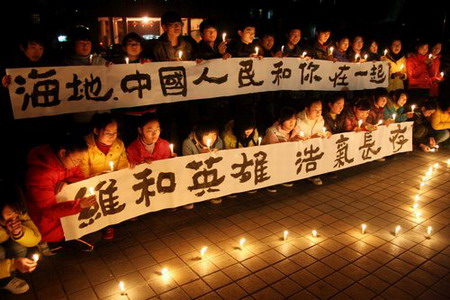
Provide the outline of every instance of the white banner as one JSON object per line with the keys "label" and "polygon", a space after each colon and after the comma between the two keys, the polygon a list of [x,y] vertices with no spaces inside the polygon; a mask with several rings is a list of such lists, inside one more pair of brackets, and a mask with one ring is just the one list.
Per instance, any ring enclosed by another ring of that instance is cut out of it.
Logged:
{"label": "white banner", "polygon": [[183,101],[279,90],[314,90],[331,91],[373,89],[379,87],[387,87],[389,71],[387,62],[345,63],[317,60],[307,60],[299,58],[265,58],[260,60],[252,58],[233,58],[228,60],[216,59],[198,63],[189,61],[177,62],[163,62],[140,64],[128,64],[105,66],[43,67],[39,68],[6,69],[7,74],[11,76],[9,91],[15,119],[55,115],[69,113],[92,111]]}
{"label": "white banner", "polygon": [[77,238],[105,227],[147,213],[228,195],[293,181],[347,168],[397,153],[412,151],[412,122],[392,124],[388,127],[384,126],[373,132],[345,133],[333,135],[330,139],[317,138],[300,142],[291,142],[238,149],[222,150],[212,154],[201,154],[157,161],[140,165],[133,169],[126,169],[98,176],[67,186],[58,196],[58,202],[83,197],[89,192],[89,188],[94,187],[99,205],[84,210],[78,215],[61,218],[65,236],[68,240]]}

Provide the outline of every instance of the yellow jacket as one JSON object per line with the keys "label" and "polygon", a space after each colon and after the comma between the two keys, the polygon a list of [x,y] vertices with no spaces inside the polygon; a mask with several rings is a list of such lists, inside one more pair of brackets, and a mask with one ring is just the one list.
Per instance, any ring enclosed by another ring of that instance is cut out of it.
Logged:
{"label": "yellow jacket", "polygon": [[[10,233],[3,225],[0,225],[0,244],[6,241],[10,238],[16,242],[27,248],[36,246],[41,240],[41,235],[38,229],[28,215],[29,214],[22,214],[18,216],[22,224],[23,235],[16,239]],[[4,278],[9,277],[12,271],[14,271],[14,259],[0,259],[0,278]]]}
{"label": "yellow jacket", "polygon": [[431,125],[433,129],[438,130],[450,129],[450,113],[446,112],[443,112],[439,107],[431,116]]}
{"label": "yellow jacket", "polygon": [[[237,142],[237,138],[234,134],[233,132],[234,120],[230,120],[225,126],[224,130],[222,134],[222,137],[225,149],[232,149],[241,148],[244,146],[243,145]],[[249,147],[257,145],[259,136],[258,133],[257,129],[255,128],[253,139],[248,144]]]}
{"label": "yellow jacket", "polygon": [[[397,61],[390,60],[389,56],[386,60],[390,65],[389,80],[388,91],[391,91],[399,89],[404,89],[404,80],[407,80],[406,60],[405,56],[404,56]],[[403,79],[398,78],[400,77],[396,77],[392,80],[391,75],[397,72],[399,72],[403,73],[404,77]]]}
{"label": "yellow jacket", "polygon": [[114,170],[124,169],[128,167],[128,160],[126,154],[126,150],[124,144],[118,137],[111,147],[107,155],[106,155],[96,146],[95,139],[93,133],[92,133],[85,137],[85,139],[88,145],[88,150],[83,159],[80,165],[80,168],[82,172],[86,177],[90,177],[101,174],[105,171],[111,171],[110,164],[111,160],[114,164]]}

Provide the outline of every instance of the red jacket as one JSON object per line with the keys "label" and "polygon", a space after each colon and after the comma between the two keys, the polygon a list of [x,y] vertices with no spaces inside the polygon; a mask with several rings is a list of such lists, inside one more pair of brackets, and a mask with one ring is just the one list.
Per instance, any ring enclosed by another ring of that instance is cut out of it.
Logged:
{"label": "red jacket", "polygon": [[408,87],[410,89],[431,89],[431,78],[430,69],[425,62],[429,57],[422,55],[416,53],[407,58],[406,63],[407,67]]}
{"label": "red jacket", "polygon": [[28,163],[29,167],[26,175],[27,203],[29,214],[41,233],[42,237],[42,241],[51,242],[58,242],[64,239],[64,235],[60,220],[60,218],[80,213],[80,200],[69,201],[57,203],[56,198],[55,188],[58,182],[71,183],[85,179],[78,166],[71,169],[65,169],[49,145],[43,145],[31,150],[28,156]]}
{"label": "red jacket", "polygon": [[440,66],[441,60],[440,62],[441,55],[438,55],[437,57],[433,59],[430,69],[431,81],[432,79],[431,84],[430,97],[438,97],[439,95],[439,81],[442,79],[440,73]]}
{"label": "red jacket", "polygon": [[160,138],[156,141],[153,153],[149,153],[145,148],[140,139],[138,138],[128,146],[127,151],[127,155],[129,162],[136,165],[144,163],[147,160],[153,161],[162,159],[166,159],[171,157],[171,153],[168,141]]}

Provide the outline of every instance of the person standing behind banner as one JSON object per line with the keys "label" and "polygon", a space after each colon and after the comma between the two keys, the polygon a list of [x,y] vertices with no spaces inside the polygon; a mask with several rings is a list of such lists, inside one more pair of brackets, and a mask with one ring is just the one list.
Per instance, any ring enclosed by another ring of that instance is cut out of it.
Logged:
{"label": "person standing behind banner", "polygon": [[371,40],[369,44],[368,51],[366,52],[367,54],[367,60],[365,61],[379,61],[381,60],[381,56],[379,53],[379,49],[378,42],[375,40]]}
{"label": "person standing behind banner", "polygon": [[309,56],[314,59],[327,60],[331,58],[332,53],[328,51],[328,42],[331,35],[331,30],[327,27],[323,26],[319,26],[316,31],[315,35],[315,39],[313,41],[312,45],[310,45],[310,49],[307,52],[307,56]]}
{"label": "person standing behind banner", "polygon": [[[302,49],[299,44],[301,39],[301,29],[296,26],[292,26],[288,31],[287,40],[285,44],[283,46],[282,56],[285,57],[301,57],[305,51],[305,49]],[[307,56],[306,54],[305,57]]]}
{"label": "person standing behind banner", "polygon": [[25,181],[26,191],[26,202],[30,217],[34,222],[38,228],[42,236],[42,241],[39,245],[41,252],[45,255],[54,255],[53,251],[62,248],[70,248],[74,245],[84,251],[93,251],[93,246],[81,240],[76,240],[79,244],[75,245],[68,242],[64,242],[64,234],[60,219],[64,217],[79,214],[83,208],[87,208],[97,204],[95,195],[73,200],[61,202],[57,202],[56,195],[68,184],[86,179],[79,167],[82,160],[87,151],[87,146],[85,141],[82,137],[67,135],[58,139],[58,142],[51,145],[42,145],[35,148],[30,151],[28,157],[28,168]]}
{"label": "person standing behind banner", "polygon": [[[405,112],[405,105],[408,99],[408,95],[405,90],[397,90],[392,93],[392,100],[388,99],[388,103],[386,105],[384,112],[384,119],[394,119],[394,122],[404,122],[413,117],[414,113],[410,111]],[[395,113],[395,119],[393,117]]]}
{"label": "person standing behind banner", "polygon": [[362,49],[364,49],[364,41],[362,36],[361,35],[357,35],[352,39],[351,46],[351,47],[347,54],[347,56],[350,62],[361,62],[361,63],[366,61],[365,58],[366,52]]}
{"label": "person standing behind banner", "polygon": [[[213,153],[224,148],[223,140],[219,136],[219,131],[217,127],[213,122],[209,120],[204,121],[200,122],[183,142],[182,151],[183,156],[205,153]],[[213,204],[219,204],[223,201],[219,198],[208,200]],[[195,206],[193,203],[182,206],[186,209],[191,209]]]}
{"label": "person standing behind banner", "polygon": [[172,153],[168,142],[160,137],[161,129],[159,120],[155,114],[149,113],[143,115],[140,119],[137,129],[138,133],[138,138],[127,147],[127,157],[132,167],[143,163],[151,163],[152,161],[176,157],[176,153]]}
{"label": "person standing behind banner", "polygon": [[[287,142],[293,142],[302,140],[306,139],[299,135],[300,131],[297,122],[296,112],[294,108],[286,106],[280,109],[277,121],[269,128],[267,129],[264,137],[262,141],[263,145],[267,144],[271,144]],[[266,188],[267,191],[271,193],[277,193],[277,186],[271,186]],[[287,182],[289,183],[283,183],[282,186],[288,187],[292,187],[294,183]]]}
{"label": "person standing behind banner", "polygon": [[[84,176],[88,178],[105,173],[111,172],[129,167],[129,163],[127,158],[125,146],[118,136],[118,122],[110,113],[97,113],[92,117],[91,124],[92,132],[88,135],[85,138],[88,148],[81,161],[80,165],[80,169]],[[115,236],[114,228],[110,227],[103,230],[103,240],[112,240]]]}
{"label": "person standing behind banner", "polygon": [[322,113],[326,130],[332,134],[340,133],[345,131],[345,119],[346,115],[345,108],[345,98],[341,93],[337,93],[332,95],[327,103],[326,109]]}
{"label": "person standing behind banner", "polygon": [[233,39],[230,43],[227,48],[227,52],[233,57],[254,57],[263,58],[259,55],[259,51],[256,51],[257,44],[254,41],[255,34],[256,32],[256,28],[254,23],[246,20],[239,23],[238,28],[238,39]]}
{"label": "person standing behind banner", "polygon": [[439,84],[444,78],[440,71],[442,45],[439,41],[432,46],[431,53],[432,57],[431,58],[432,62],[430,67],[431,83],[430,93],[429,96],[434,99],[436,99],[439,95]]}
{"label": "person standing behind banner", "polygon": [[344,37],[339,38],[337,42],[336,43],[336,48],[333,52],[333,61],[342,62],[349,62],[349,60],[347,56],[347,52],[350,42],[348,37],[344,35]]}
{"label": "person standing behind banner", "polygon": [[[331,138],[331,132],[326,130],[325,124],[324,120],[322,116],[322,101],[317,98],[312,98],[307,101],[305,109],[297,114],[298,121],[298,125],[300,132],[304,134],[305,138],[309,139],[314,138]],[[316,176],[317,177],[306,178],[315,185],[322,185],[323,183],[320,177]]]}
{"label": "person standing behind banner", "polygon": [[68,66],[96,65],[107,65],[108,63],[105,59],[96,53],[92,52],[93,48],[92,37],[89,31],[90,30],[83,26],[77,26],[73,31],[69,37],[69,52],[67,56],[63,61],[63,65]]}
{"label": "person standing behind banner", "polygon": [[406,65],[408,84],[408,91],[412,101],[420,105],[429,96],[431,87],[431,70],[432,60],[428,53],[429,47],[428,43],[423,41],[419,41],[416,45],[416,51],[409,56],[406,60]]}
{"label": "person standing behind banner", "polygon": [[391,43],[390,48],[383,51],[389,50],[380,59],[388,62],[390,66],[389,73],[389,84],[387,88],[389,92],[394,91],[398,89],[404,89],[404,82],[407,78],[407,67],[406,58],[402,50],[402,42],[398,39],[394,39]]}

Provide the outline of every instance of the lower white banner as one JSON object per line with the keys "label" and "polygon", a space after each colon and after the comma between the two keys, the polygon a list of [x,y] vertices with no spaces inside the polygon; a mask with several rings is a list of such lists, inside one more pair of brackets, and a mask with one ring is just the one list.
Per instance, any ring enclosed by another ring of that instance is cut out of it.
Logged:
{"label": "lower white banner", "polygon": [[90,178],[67,186],[58,196],[58,201],[72,200],[88,195],[90,188],[94,188],[97,198],[98,205],[83,210],[80,214],[61,218],[66,240],[76,239],[110,225],[147,213],[228,195],[307,178],[361,164],[398,153],[412,151],[412,121],[381,126],[374,132],[351,132],[333,135],[330,139],[318,138],[297,142],[291,142],[236,149],[222,150],[218,152],[173,158],[140,165],[132,169],[126,169]]}

